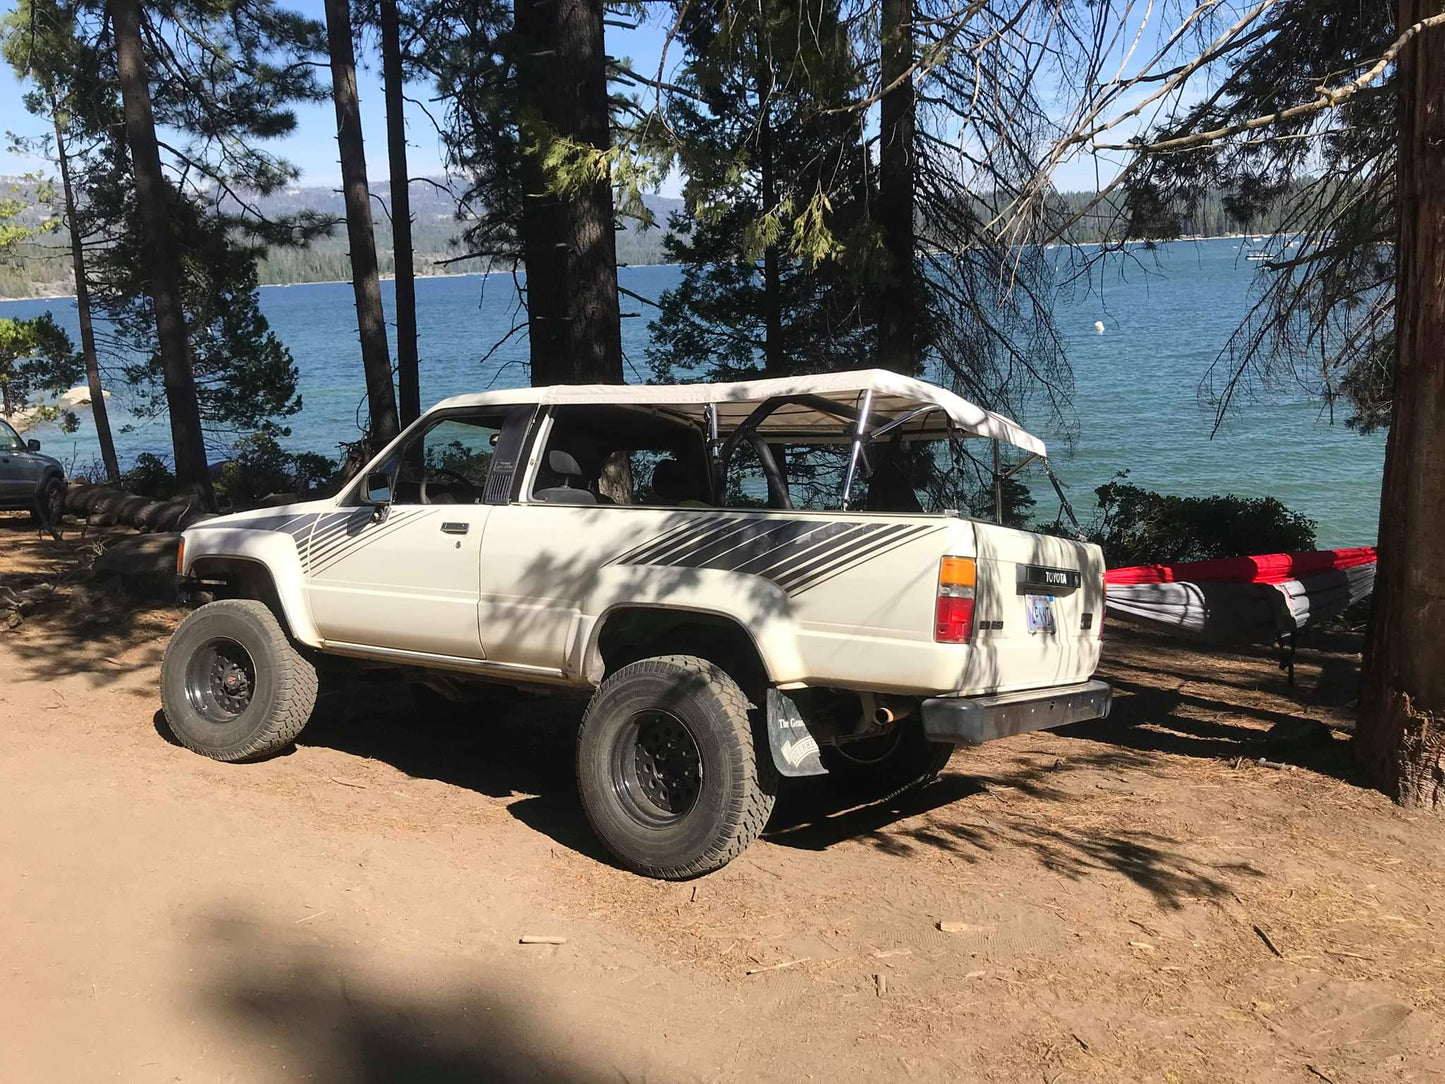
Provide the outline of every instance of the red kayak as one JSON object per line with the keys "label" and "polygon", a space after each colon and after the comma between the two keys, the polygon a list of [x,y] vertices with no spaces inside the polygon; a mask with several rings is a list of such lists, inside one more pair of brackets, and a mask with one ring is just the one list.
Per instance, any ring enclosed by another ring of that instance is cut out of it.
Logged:
{"label": "red kayak", "polygon": [[1173,631],[1221,643],[1275,642],[1330,618],[1372,593],[1377,555],[1373,547],[1350,548],[1126,567],[1106,572],[1106,594],[1108,609]]}

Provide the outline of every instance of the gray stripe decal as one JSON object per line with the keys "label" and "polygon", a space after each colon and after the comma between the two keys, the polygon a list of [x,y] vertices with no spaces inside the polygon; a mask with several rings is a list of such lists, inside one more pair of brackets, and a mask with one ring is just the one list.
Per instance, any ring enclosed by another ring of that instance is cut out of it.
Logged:
{"label": "gray stripe decal", "polygon": [[313,557],[313,575],[319,575],[346,558],[408,525],[433,515],[432,511],[420,510],[415,512],[391,515],[386,522],[376,530],[369,531],[364,529],[361,533],[340,546],[334,547],[325,554]]}
{"label": "gray stripe decal", "polygon": [[782,568],[775,571],[772,577],[782,586],[803,578],[834,561],[848,561],[873,539],[888,529],[887,525],[869,525],[859,531],[832,539],[802,555]]}
{"label": "gray stripe decal", "polygon": [[346,520],[324,528],[318,527],[312,538],[309,548],[310,556],[313,561],[328,555],[336,549],[360,538],[370,524],[371,513],[365,512],[351,516]]}
{"label": "gray stripe decal", "polygon": [[855,555],[856,559],[846,565],[825,571],[812,577],[806,577],[789,589],[790,594],[797,595],[805,592],[851,570],[860,565],[884,555],[930,534],[936,533],[944,528],[929,529],[921,526],[899,538],[883,541],[872,546],[862,553]]}
{"label": "gray stripe decal", "polygon": [[866,560],[888,545],[901,540],[915,530],[907,525],[891,525],[856,540],[857,544],[848,546],[845,552],[832,554],[825,559],[794,570],[779,579],[779,585],[791,593],[799,589],[803,584],[822,580],[842,572]]}
{"label": "gray stripe decal", "polygon": [[766,575],[768,571],[790,559],[800,548],[805,549],[829,537],[829,528],[837,528],[837,524],[806,524],[807,530],[798,530],[798,521],[788,521],[774,539],[774,543],[756,554],[748,555],[734,566],[732,570],[751,574]]}
{"label": "gray stripe decal", "polygon": [[676,536],[665,545],[633,563],[658,564],[676,564],[676,556],[686,550],[700,540],[723,531],[730,525],[727,521],[721,521],[715,518],[710,518],[686,533]]}
{"label": "gray stripe decal", "polygon": [[331,540],[324,548],[313,548],[312,561],[316,564],[328,563],[334,558],[343,556],[346,551],[361,547],[419,518],[424,513],[418,512],[404,512],[391,514],[386,521],[372,530],[367,530],[368,524],[364,524],[361,531]]}
{"label": "gray stripe decal", "polygon": [[753,536],[757,528],[757,521],[745,521],[738,523],[721,525],[718,529],[691,542],[684,548],[670,557],[669,563],[695,567],[706,564],[709,556],[721,552],[717,547],[722,546],[726,549],[735,548]]}
{"label": "gray stripe decal", "polygon": [[811,533],[792,547],[780,547],[773,560],[760,564],[749,570],[746,565],[740,567],[739,571],[747,570],[755,574],[775,579],[815,556],[851,544],[875,529],[870,525],[853,523],[849,524],[829,524],[824,531]]}
{"label": "gray stripe decal", "polygon": [[865,562],[944,528],[914,524],[853,522],[818,522],[813,520],[746,518],[740,522],[712,515],[699,523],[679,525],[611,560],[610,564],[646,564],[731,571],[768,578],[792,595],[807,591]]}
{"label": "gray stripe decal", "polygon": [[[613,559],[613,563],[645,563],[651,555],[668,547],[683,536],[699,529],[699,522],[691,520],[665,530],[662,534],[639,545]],[[701,522],[709,524],[716,521],[715,516]]]}

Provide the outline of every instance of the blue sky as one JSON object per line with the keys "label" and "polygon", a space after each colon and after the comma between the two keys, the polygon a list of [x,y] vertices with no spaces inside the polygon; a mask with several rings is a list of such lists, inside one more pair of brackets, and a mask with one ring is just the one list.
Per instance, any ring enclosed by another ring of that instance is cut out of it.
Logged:
{"label": "blue sky", "polygon": [[[295,106],[299,125],[290,137],[274,142],[274,149],[300,168],[302,185],[338,185],[339,179],[333,106],[329,101]],[[372,41],[363,42],[358,54],[358,81],[369,176],[374,180],[387,179],[384,105],[379,61]],[[608,26],[607,48],[611,54],[629,58],[640,72],[654,72],[668,28],[658,19],[631,30]],[[442,173],[442,152],[431,123],[418,107],[408,104],[409,172],[413,177]],[[0,64],[0,130],[26,135],[44,134],[49,127],[45,119],[28,115],[21,102],[23,89],[8,65]],[[1064,189],[1094,189],[1094,163],[1085,156],[1060,168],[1054,180]],[[0,175],[12,175],[44,168],[45,163],[11,154],[7,143],[0,147]],[[293,0],[287,5],[319,20],[323,19],[323,0]],[[663,184],[662,194],[675,197],[680,191],[680,180],[676,175]],[[410,96],[426,101],[434,92],[429,85],[411,87]],[[0,14],[14,10],[14,0],[0,0]],[[1112,176],[1114,168],[1101,161],[1104,182]],[[675,61],[676,51],[669,54],[669,68]]]}
{"label": "blue sky", "polygon": [[[335,121],[333,106],[328,102],[296,105],[298,127],[290,137],[275,142],[272,147],[302,170],[303,185],[338,185],[340,174],[334,137]],[[369,175],[374,180],[386,179],[389,174],[385,148],[385,117],[380,63],[372,41],[363,42],[358,52],[358,83]],[[642,71],[655,71],[667,27],[650,23],[634,30],[607,27],[609,53],[630,58]],[[408,104],[409,171],[412,176],[435,175],[442,173],[441,149],[431,123],[419,108]],[[7,64],[0,64],[0,130],[25,135],[43,134],[50,129],[47,121],[27,114],[22,104],[23,88]],[[11,154],[7,142],[0,150],[0,175],[13,175],[45,167],[44,163]],[[323,0],[297,0],[285,5],[318,20],[324,20]],[[429,84],[412,87],[408,94],[424,101],[434,94]],[[15,10],[14,0],[0,0],[0,15]],[[665,186],[665,194],[676,195],[678,186],[675,180]]]}

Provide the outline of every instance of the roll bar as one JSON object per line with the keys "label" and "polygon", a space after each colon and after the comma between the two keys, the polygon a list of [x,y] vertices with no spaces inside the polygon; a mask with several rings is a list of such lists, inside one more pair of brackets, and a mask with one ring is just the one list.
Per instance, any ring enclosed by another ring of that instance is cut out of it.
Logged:
{"label": "roll bar", "polygon": [[[873,391],[869,388],[862,391],[857,406],[851,408],[820,396],[804,394],[773,397],[763,402],[726,438],[720,438],[716,404],[710,403],[705,406],[708,448],[711,460],[711,481],[716,499],[725,490],[728,465],[737,447],[745,441],[754,448],[768,485],[770,498],[778,507],[792,509],[792,505],[786,482],[768,443],[757,431],[762,422],[784,405],[804,405],[851,423],[852,432],[840,508],[847,511],[851,504],[853,486],[865,444],[882,438],[912,421],[943,407],[936,404],[926,404],[904,415],[871,426]],[[1032,452],[1006,471],[1002,470],[1000,459],[1000,439],[993,438],[993,481],[995,522],[1002,524],[1003,506],[1002,483],[1037,460],[1042,462],[1062,501],[1063,494],[1044,457]]]}

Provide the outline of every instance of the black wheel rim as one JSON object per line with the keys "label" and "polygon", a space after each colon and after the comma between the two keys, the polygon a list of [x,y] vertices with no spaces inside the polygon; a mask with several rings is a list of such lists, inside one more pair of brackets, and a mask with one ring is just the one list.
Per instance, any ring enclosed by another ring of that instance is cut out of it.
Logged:
{"label": "black wheel rim", "polygon": [[246,649],[236,641],[226,638],[216,638],[201,645],[192,655],[186,671],[186,692],[191,705],[202,718],[219,725],[232,722],[245,712],[250,705],[256,686],[255,664]]}
{"label": "black wheel rim", "polygon": [[670,712],[655,709],[636,713],[622,729],[613,747],[612,764],[613,785],[624,808],[638,823],[659,827],[674,823],[685,817],[697,804],[703,782],[703,763],[696,741],[685,723]]}

